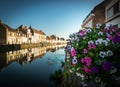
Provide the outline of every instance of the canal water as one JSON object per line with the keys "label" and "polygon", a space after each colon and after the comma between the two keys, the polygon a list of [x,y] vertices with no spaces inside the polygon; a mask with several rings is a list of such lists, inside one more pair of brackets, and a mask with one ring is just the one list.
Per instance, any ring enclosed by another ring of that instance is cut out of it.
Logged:
{"label": "canal water", "polygon": [[64,61],[65,56],[64,47],[66,46],[60,46],[56,45],[58,46],[42,47],[29,49],[25,49],[16,51],[12,51],[4,53],[0,53],[0,87],[57,87],[53,81],[50,81],[50,75],[54,73],[57,70],[61,68],[61,62]]}

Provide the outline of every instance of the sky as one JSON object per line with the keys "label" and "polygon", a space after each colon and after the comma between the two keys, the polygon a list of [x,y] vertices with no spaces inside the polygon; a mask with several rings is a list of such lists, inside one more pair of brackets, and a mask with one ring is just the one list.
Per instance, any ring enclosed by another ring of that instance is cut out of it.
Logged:
{"label": "sky", "polygon": [[0,21],[1,19],[3,23],[7,24],[11,27],[15,29],[19,27],[22,24],[26,25],[28,28],[31,24],[32,27],[36,29],[41,30],[47,35],[49,36],[53,34],[60,37],[64,37],[66,39],[68,38],[70,34],[76,32],[81,29],[81,26],[82,22],[95,6],[103,1],[104,0],[0,0]]}

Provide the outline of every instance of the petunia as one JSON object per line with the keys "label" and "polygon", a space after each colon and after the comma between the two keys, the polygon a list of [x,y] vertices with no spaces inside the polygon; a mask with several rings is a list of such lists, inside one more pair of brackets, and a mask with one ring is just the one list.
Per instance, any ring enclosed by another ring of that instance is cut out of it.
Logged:
{"label": "petunia", "polygon": [[88,40],[88,45],[91,44],[95,43],[91,40],[89,42]]}
{"label": "petunia", "polygon": [[99,77],[96,77],[95,79],[95,83],[96,82],[98,83],[102,81],[101,80]]}
{"label": "petunia", "polygon": [[80,74],[80,73],[76,72],[76,74],[79,78]]}
{"label": "petunia", "polygon": [[91,72],[90,71],[89,67],[88,69],[87,66],[84,65],[84,71],[87,73]]}
{"label": "petunia", "polygon": [[87,55],[87,49],[85,47],[83,51],[85,55],[86,53]]}
{"label": "petunia", "polygon": [[66,53],[66,58],[70,58],[70,54],[68,53]]}
{"label": "petunia", "polygon": [[77,61],[77,59],[75,58],[72,59],[72,64],[75,65],[76,65]]}
{"label": "petunia", "polygon": [[98,30],[101,26],[101,24],[99,22],[97,25],[96,23],[96,27]]}
{"label": "petunia", "polygon": [[115,80],[118,80],[119,82],[120,78],[120,77],[116,76],[115,75]]}
{"label": "petunia", "polygon": [[71,56],[74,56],[72,57],[76,56],[76,51],[72,46],[71,51]]}
{"label": "petunia", "polygon": [[106,52],[107,57],[108,56],[112,56],[113,54],[113,52],[109,50]]}
{"label": "petunia", "polygon": [[81,58],[81,63],[84,63],[85,61],[85,59],[83,58]]}
{"label": "petunia", "polygon": [[108,41],[106,40],[104,40],[102,41],[105,46],[108,46]]}
{"label": "petunia", "polygon": [[112,38],[112,42],[115,43],[119,43],[120,41],[120,36],[116,36]]}
{"label": "petunia", "polygon": [[73,73],[73,70],[70,69],[69,72],[72,73]]}
{"label": "petunia", "polygon": [[71,45],[67,45],[67,49],[70,50],[71,50]]}
{"label": "petunia", "polygon": [[88,46],[88,50],[91,50],[97,47],[96,46],[95,44],[89,44]]}
{"label": "petunia", "polygon": [[100,38],[96,40],[95,43],[97,45],[101,44],[103,41],[104,40]]}
{"label": "petunia", "polygon": [[112,66],[110,72],[110,74],[116,73],[117,69],[116,67]]}
{"label": "petunia", "polygon": [[79,33],[81,37],[85,36],[87,34],[87,30],[83,29],[85,30],[83,30]]}
{"label": "petunia", "polygon": [[98,32],[98,36],[104,35],[103,34],[103,32]]}
{"label": "petunia", "polygon": [[109,28],[107,27],[105,27],[104,30],[104,32],[108,32]]}
{"label": "petunia", "polygon": [[102,66],[105,71],[107,71],[111,70],[112,66],[112,64],[110,62],[106,61],[105,61]]}
{"label": "petunia", "polygon": [[90,66],[91,64],[92,59],[90,57],[86,57],[85,60],[87,66]]}
{"label": "petunia", "polygon": [[100,57],[104,58],[106,55],[106,53],[101,51],[99,54]]}
{"label": "petunia", "polygon": [[99,67],[95,66],[91,68],[91,72],[94,74],[98,73],[99,71]]}
{"label": "petunia", "polygon": [[92,30],[91,29],[87,29],[87,33],[90,33]]}
{"label": "petunia", "polygon": [[97,60],[96,63],[97,65],[101,65],[101,61],[99,60]]}

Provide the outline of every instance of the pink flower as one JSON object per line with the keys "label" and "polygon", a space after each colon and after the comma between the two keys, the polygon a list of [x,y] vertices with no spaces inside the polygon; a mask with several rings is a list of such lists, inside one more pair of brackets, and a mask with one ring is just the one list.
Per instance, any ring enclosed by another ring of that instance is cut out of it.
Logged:
{"label": "pink flower", "polygon": [[110,31],[116,32],[118,30],[116,29],[118,28],[114,27],[110,29],[112,30]]}
{"label": "pink flower", "polygon": [[88,47],[89,50],[91,50],[97,47],[96,46],[95,44],[89,44]]}
{"label": "pink flower", "polygon": [[84,63],[85,61],[85,59],[83,58],[81,58],[81,63]]}
{"label": "pink flower", "polygon": [[90,71],[89,67],[88,69],[87,66],[84,65],[84,71],[87,73],[91,72]]}
{"label": "pink flower", "polygon": [[120,36],[120,32],[117,32],[117,35]]}
{"label": "pink flower", "polygon": [[107,37],[109,38],[107,39],[112,40],[113,37],[111,35]]}
{"label": "pink flower", "polygon": [[85,60],[87,66],[90,66],[91,64],[92,59],[90,57],[86,57]]}
{"label": "pink flower", "polygon": [[71,51],[71,55],[72,57],[76,56],[76,50],[73,48]]}
{"label": "pink flower", "polygon": [[109,29],[106,27],[104,28],[104,32],[108,32]]}
{"label": "pink flower", "polygon": [[79,33],[81,37],[82,35],[82,37],[85,36],[87,34],[87,30],[83,29],[85,30],[81,30],[83,31]]}
{"label": "pink flower", "polygon": [[86,48],[83,50],[85,55],[86,53],[87,55],[87,49]]}

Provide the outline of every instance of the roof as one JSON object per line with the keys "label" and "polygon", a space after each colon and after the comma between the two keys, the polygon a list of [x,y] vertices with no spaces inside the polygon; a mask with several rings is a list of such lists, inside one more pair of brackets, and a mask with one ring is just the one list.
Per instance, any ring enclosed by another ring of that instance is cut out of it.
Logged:
{"label": "roof", "polygon": [[8,29],[8,31],[16,32],[17,31],[6,24],[3,25]]}
{"label": "roof", "polygon": [[50,37],[48,36],[45,37],[47,38],[45,39],[50,40]]}
{"label": "roof", "polygon": [[33,29],[30,25],[29,30],[30,28],[33,33],[35,33],[33,32],[44,35],[46,34],[40,30],[38,30],[34,28]]}

